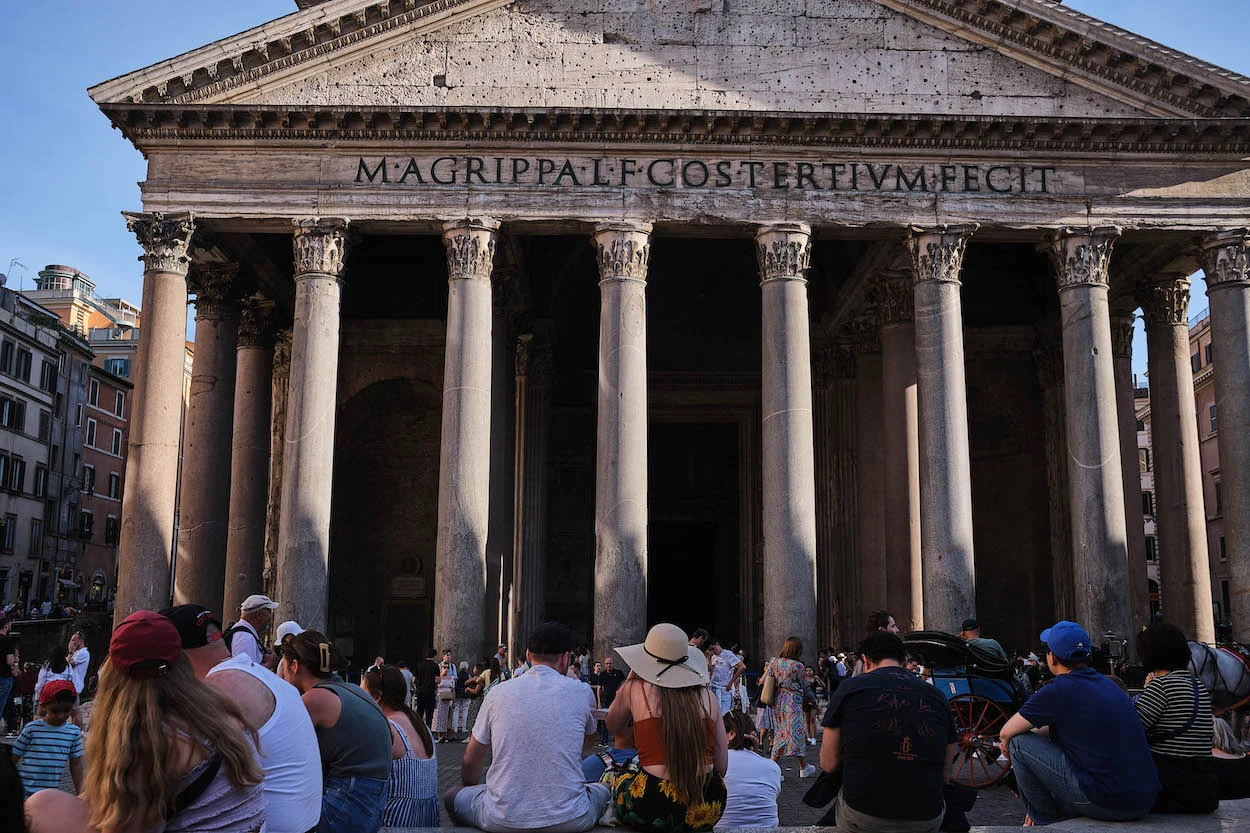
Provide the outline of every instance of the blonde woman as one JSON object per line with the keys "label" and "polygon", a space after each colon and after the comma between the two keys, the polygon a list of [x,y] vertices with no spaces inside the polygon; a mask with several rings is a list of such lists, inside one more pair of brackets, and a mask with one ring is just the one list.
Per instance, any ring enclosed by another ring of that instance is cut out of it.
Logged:
{"label": "blonde woman", "polygon": [[86,750],[89,763],[84,791],[91,828],[102,831],[161,830],[171,833],[195,830],[259,831],[266,819],[266,807],[261,785],[263,775],[255,756],[256,733],[249,730],[239,709],[214,689],[198,680],[182,650],[180,637],[172,621],[151,611],[139,611],[126,618],[112,634],[108,661],[101,668]]}

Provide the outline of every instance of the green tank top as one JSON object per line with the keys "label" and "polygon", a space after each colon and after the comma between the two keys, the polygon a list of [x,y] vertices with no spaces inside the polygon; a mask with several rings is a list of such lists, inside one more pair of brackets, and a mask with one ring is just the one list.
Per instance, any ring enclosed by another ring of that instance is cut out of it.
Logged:
{"label": "green tank top", "polygon": [[386,719],[375,703],[360,687],[345,682],[336,676],[315,686],[332,692],[340,698],[341,712],[337,723],[331,727],[315,727],[325,777],[362,777],[385,781],[390,777],[392,756],[391,747],[392,741],[390,729]]}

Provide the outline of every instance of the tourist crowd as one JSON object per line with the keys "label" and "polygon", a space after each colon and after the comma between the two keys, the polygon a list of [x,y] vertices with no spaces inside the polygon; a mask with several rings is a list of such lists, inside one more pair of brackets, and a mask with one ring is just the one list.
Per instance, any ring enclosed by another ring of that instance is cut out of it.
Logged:
{"label": "tourist crowd", "polygon": [[[238,623],[226,629],[214,612],[192,604],[131,614],[113,632],[86,736],[72,718],[81,684],[71,665],[82,640],[72,642],[67,657],[50,657],[40,681],[38,718],[27,724],[11,749],[17,772],[1,781],[20,784],[30,831],[236,831],[372,833],[386,827],[438,827],[443,809],[453,823],[496,833],[530,830],[579,833],[600,824],[657,832],[777,826],[783,757],[795,757],[800,779],[816,777],[805,801],[830,808],[822,822],[852,833],[936,833],[959,800],[951,783],[959,733],[942,691],[919,674],[889,613],[875,612],[852,656],[823,651],[816,667],[805,666],[801,641],[791,636],[764,666],[758,725],[750,716],[743,655],[698,630],[692,637],[673,624],[656,624],[642,643],[614,648],[627,673],[575,646],[569,628],[549,621],[531,633],[522,663],[509,671],[505,648],[473,665],[433,651],[412,670],[376,659],[355,685],[346,680],[347,663],[327,636],[289,621],[276,627],[271,651],[261,639],[277,605],[262,595],[245,600]],[[1113,821],[1138,819],[1150,812],[1208,813],[1225,797],[1250,795],[1250,764],[1226,723],[1212,716],[1210,695],[1190,670],[1186,636],[1169,624],[1154,624],[1138,635],[1136,650],[1150,673],[1136,702],[1116,680],[1091,668],[1091,639],[1079,624],[1063,621],[1041,633],[1051,678],[1001,728],[1000,745],[986,752],[1007,757],[1030,823],[1042,825],[1079,816]],[[460,786],[439,797],[436,745],[467,731]],[[960,636],[993,651],[971,619]],[[56,790],[68,769],[79,796]],[[818,765],[807,761],[820,723]],[[819,695],[829,700],[819,718]]]}

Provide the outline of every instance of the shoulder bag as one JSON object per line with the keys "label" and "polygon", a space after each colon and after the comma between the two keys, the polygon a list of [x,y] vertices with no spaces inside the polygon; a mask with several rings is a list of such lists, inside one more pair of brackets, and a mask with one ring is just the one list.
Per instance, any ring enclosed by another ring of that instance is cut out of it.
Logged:
{"label": "shoulder bag", "polygon": [[777,681],[770,664],[766,670],[764,683],[759,698],[759,702],[765,706],[770,706],[774,705],[776,698]]}

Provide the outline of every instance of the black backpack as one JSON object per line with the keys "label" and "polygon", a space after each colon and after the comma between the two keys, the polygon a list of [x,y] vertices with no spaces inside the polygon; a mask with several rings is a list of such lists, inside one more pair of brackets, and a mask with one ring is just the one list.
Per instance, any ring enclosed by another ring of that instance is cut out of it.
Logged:
{"label": "black backpack", "polygon": [[233,651],[232,645],[234,633],[241,631],[251,633],[251,630],[241,622],[237,622],[230,625],[222,635],[222,640],[225,644],[228,650]]}

